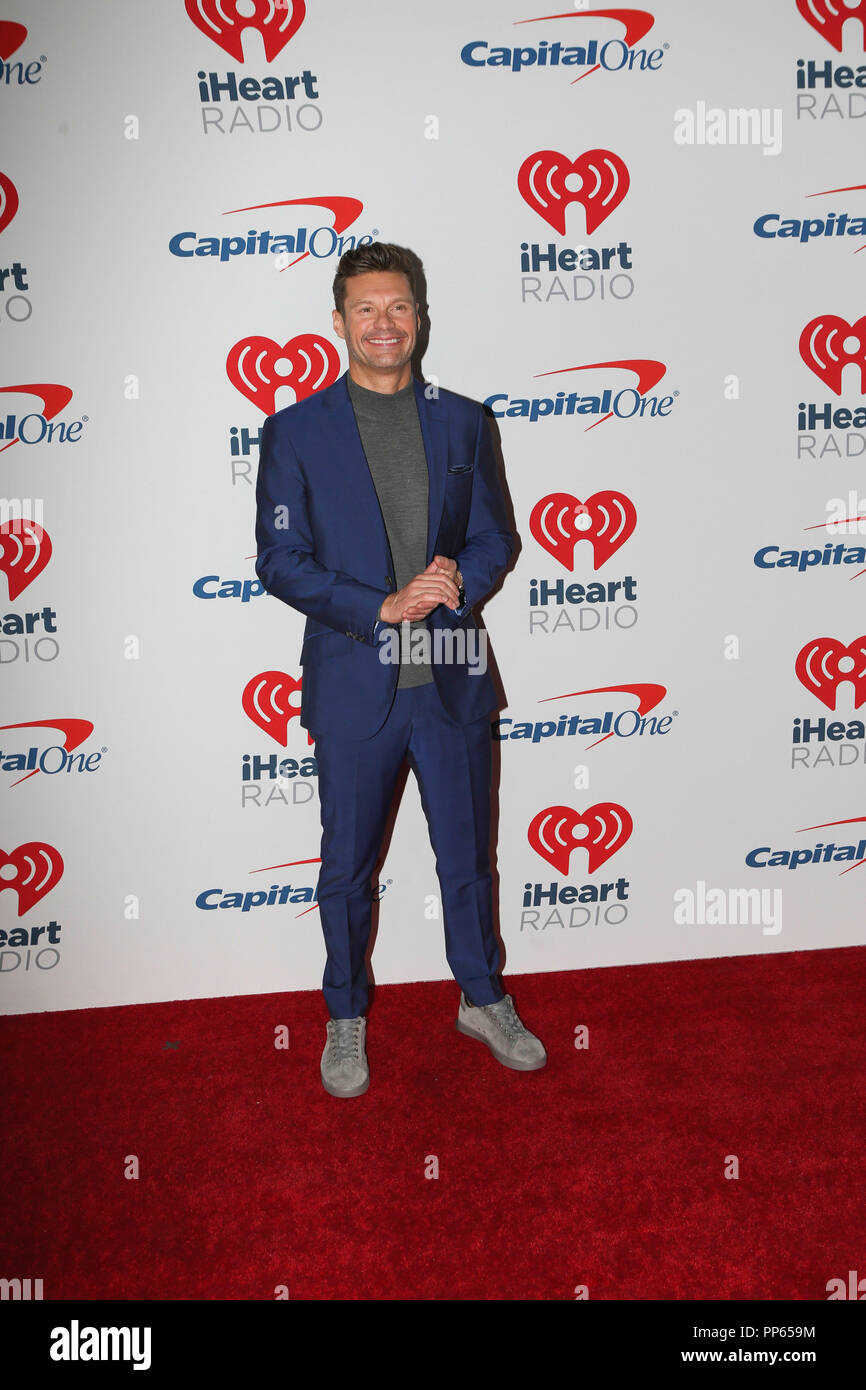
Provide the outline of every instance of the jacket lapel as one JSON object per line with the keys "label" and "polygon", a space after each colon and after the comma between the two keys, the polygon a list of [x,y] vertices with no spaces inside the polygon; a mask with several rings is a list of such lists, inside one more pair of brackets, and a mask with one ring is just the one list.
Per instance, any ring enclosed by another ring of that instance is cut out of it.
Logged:
{"label": "jacket lapel", "polygon": [[[340,458],[340,477],[345,486],[345,496],[340,500],[348,503],[354,516],[376,518],[375,523],[385,555],[390,549],[379,500],[363,447],[347,385],[347,371],[329,390],[328,407],[331,413],[331,427],[329,445]],[[428,519],[426,564],[432,561],[442,515],[448,455],[448,419],[442,404],[425,396],[424,383],[413,378],[417,406],[428,470]]]}
{"label": "jacket lapel", "polygon": [[383,555],[389,557],[390,549],[380,503],[363,447],[346,381],[348,371],[329,390],[328,406],[331,413],[331,426],[328,439],[328,447],[339,460],[339,472],[341,495],[338,500],[342,511],[353,519],[354,526],[360,521],[370,521],[381,543]]}
{"label": "jacket lapel", "polygon": [[448,454],[448,420],[443,405],[436,399],[428,399],[425,395],[424,383],[414,379],[415,394],[428,468],[428,522],[426,563],[429,565],[433,558],[442,514]]}

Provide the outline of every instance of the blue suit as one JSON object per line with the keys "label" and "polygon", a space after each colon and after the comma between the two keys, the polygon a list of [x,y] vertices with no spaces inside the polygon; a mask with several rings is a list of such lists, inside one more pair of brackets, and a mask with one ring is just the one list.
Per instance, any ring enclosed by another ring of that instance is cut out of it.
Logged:
{"label": "blue suit", "polygon": [[[371,880],[397,775],[405,756],[416,771],[438,865],[449,966],[472,1004],[487,1004],[503,996],[496,978],[498,948],[493,931],[488,850],[490,826],[490,713],[498,701],[489,674],[473,674],[466,661],[433,662],[434,683],[397,690],[398,665],[380,660],[379,649],[390,629],[376,620],[381,605],[396,586],[386,530],[344,376],[332,386],[264,420],[257,487],[257,574],[266,590],[307,616],[301,654],[303,669],[301,722],[316,738],[323,834],[318,898],[328,954],[323,991],[333,1018],[363,1014],[367,999],[364,957],[370,932]],[[435,628],[477,628],[471,609],[491,591],[506,567],[513,549],[486,419],[480,405],[444,389],[428,400],[423,383],[413,382],[429,475],[427,565],[438,554],[457,560],[467,600],[456,612],[439,605],[425,620],[435,643]]]}

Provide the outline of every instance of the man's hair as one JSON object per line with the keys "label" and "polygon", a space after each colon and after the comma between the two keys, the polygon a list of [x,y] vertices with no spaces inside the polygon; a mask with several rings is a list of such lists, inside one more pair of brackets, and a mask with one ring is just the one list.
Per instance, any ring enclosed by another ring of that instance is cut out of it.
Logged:
{"label": "man's hair", "polygon": [[395,271],[406,275],[413,300],[417,298],[413,260],[405,249],[395,244],[375,242],[370,244],[360,245],[344,253],[340,260],[333,284],[334,303],[339,314],[344,318],[344,311],[347,279],[373,271]]}

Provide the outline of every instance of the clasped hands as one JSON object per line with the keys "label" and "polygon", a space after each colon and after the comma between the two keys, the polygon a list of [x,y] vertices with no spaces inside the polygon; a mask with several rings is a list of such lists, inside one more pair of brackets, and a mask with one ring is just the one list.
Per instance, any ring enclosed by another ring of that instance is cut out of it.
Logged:
{"label": "clasped hands", "polygon": [[459,591],[456,581],[457,565],[455,560],[437,555],[424,571],[413,578],[402,588],[385,599],[380,610],[380,617],[383,621],[394,624],[406,621],[416,621],[427,617],[432,610],[441,603],[452,609],[459,607]]}

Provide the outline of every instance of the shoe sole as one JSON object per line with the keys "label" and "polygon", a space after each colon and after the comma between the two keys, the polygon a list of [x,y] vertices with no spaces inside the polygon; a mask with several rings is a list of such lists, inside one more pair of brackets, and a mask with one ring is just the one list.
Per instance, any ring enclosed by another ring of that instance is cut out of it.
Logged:
{"label": "shoe sole", "polygon": [[320,1073],[323,1086],[327,1093],[338,1098],[351,1098],[359,1096],[365,1093],[369,1087],[370,1083],[369,1073],[364,1082],[359,1086],[348,1090],[335,1088],[332,1084],[328,1082],[324,1075]]}
{"label": "shoe sole", "polygon": [[456,1022],[456,1027],[458,1031],[465,1035],[476,1039],[485,1043],[497,1061],[508,1068],[521,1071],[528,1071],[540,1069],[546,1065],[547,1059],[546,1052],[543,1058],[536,1061],[522,1061],[510,1058],[498,1051],[487,1037],[475,1030],[458,1018]]}

